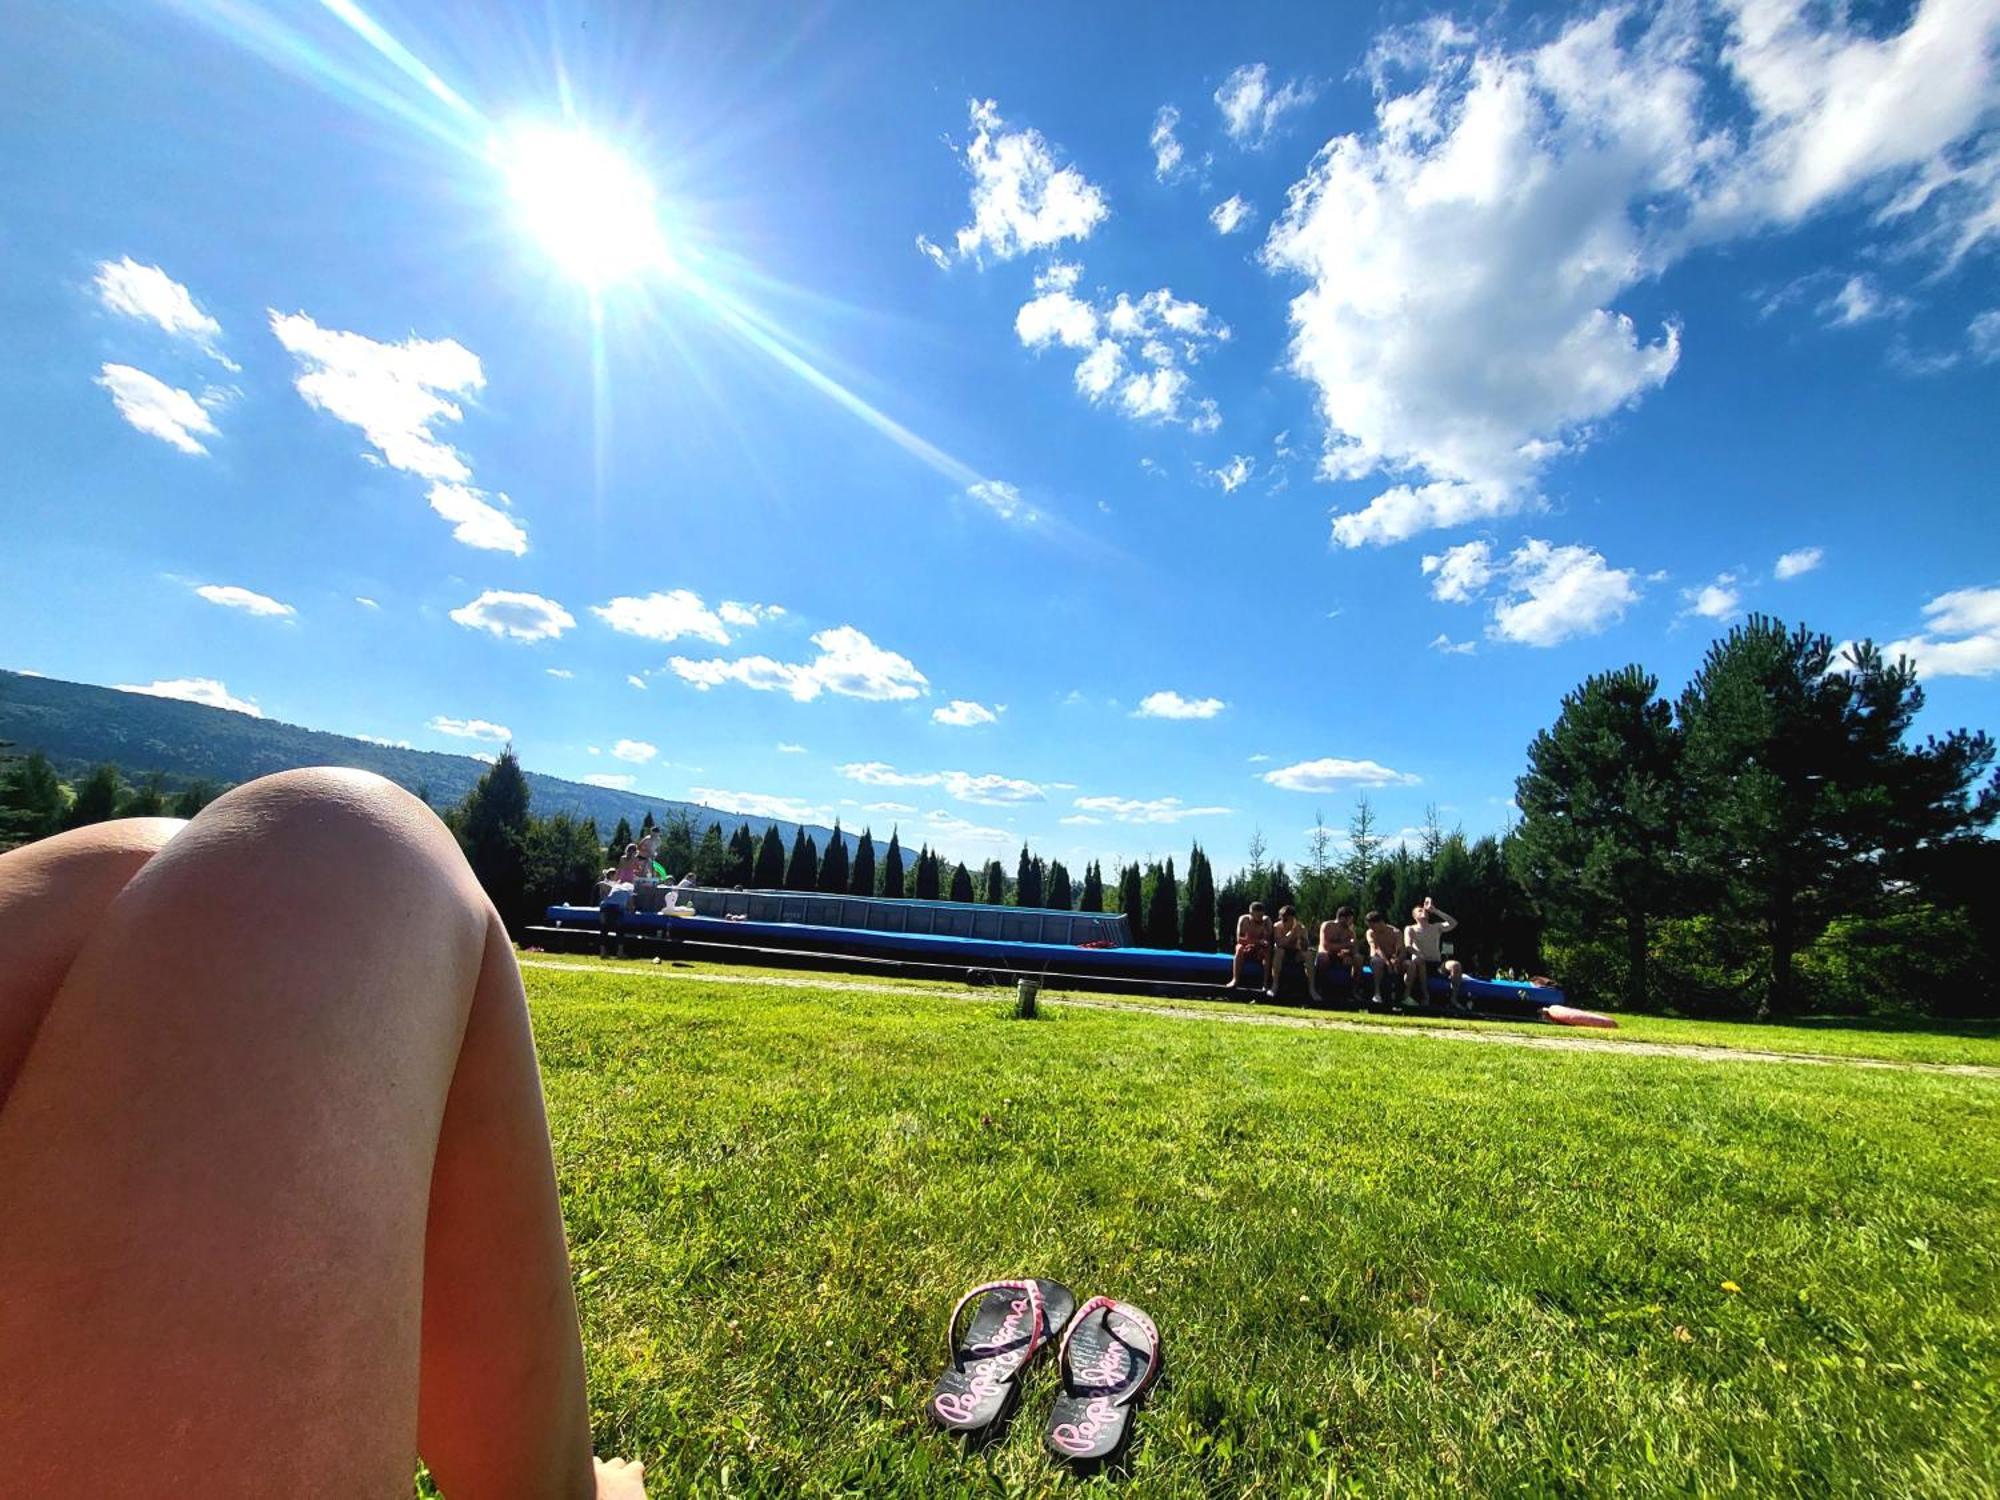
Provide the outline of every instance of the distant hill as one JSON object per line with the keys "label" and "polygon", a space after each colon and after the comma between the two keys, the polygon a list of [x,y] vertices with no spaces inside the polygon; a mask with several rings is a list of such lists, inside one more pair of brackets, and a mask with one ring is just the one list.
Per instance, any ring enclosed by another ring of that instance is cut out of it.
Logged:
{"label": "distant hill", "polygon": [[[42,750],[68,780],[100,762],[114,762],[129,779],[158,771],[171,791],[197,780],[233,784],[282,770],[317,765],[336,765],[372,771],[424,796],[439,809],[458,803],[488,767],[470,756],[395,747],[197,704],[0,670],[0,738],[24,750]],[[541,814],[563,811],[594,819],[607,838],[622,815],[636,828],[649,809],[660,822],[672,811],[686,811],[696,822],[697,835],[711,822],[719,822],[726,837],[746,822],[758,836],[774,822],[789,845],[798,824],[566,780],[526,770],[534,809]],[[804,826],[823,852],[832,834],[823,824]],[[843,830],[851,854],[857,837]]]}

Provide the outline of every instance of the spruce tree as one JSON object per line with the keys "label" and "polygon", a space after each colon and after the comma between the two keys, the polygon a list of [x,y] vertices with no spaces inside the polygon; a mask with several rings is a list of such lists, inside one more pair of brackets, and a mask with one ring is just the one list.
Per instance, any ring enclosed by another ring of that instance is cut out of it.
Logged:
{"label": "spruce tree", "polygon": [[998,860],[990,860],[985,867],[982,899],[985,904],[998,905],[1006,904],[1006,878],[1004,867]]}
{"label": "spruce tree", "polygon": [[1349,823],[1349,856],[1343,865],[1350,885],[1358,892],[1364,893],[1364,907],[1376,907],[1382,904],[1370,895],[1382,844],[1370,798],[1363,792],[1357,796],[1354,811]]}
{"label": "spruce tree", "polygon": [[1052,860],[1048,868],[1046,904],[1054,910],[1069,911],[1074,908],[1074,894],[1069,873],[1060,860]]}
{"label": "spruce tree", "polygon": [[747,888],[751,883],[755,865],[756,843],[746,822],[737,825],[728,842],[728,855],[721,884],[734,888]]}
{"label": "spruce tree", "polygon": [[875,893],[876,863],[871,831],[865,828],[857,844],[853,859],[849,883],[849,892],[855,896],[872,897]]}
{"label": "spruce tree", "polygon": [[607,863],[615,866],[623,857],[626,846],[636,841],[628,818],[621,815],[617,823],[612,836],[606,847]]}
{"label": "spruce tree", "polygon": [[1043,906],[1043,870],[1039,861],[1032,857],[1028,845],[1024,842],[1020,852],[1016,878],[1016,905],[1026,908]]}
{"label": "spruce tree", "polygon": [[850,861],[849,850],[837,818],[819,871],[816,889],[823,893],[846,895],[849,888]]}
{"label": "spruce tree", "polygon": [[464,798],[455,821],[455,829],[469,865],[510,932],[518,932],[528,921],[525,848],[530,829],[530,791],[510,743]]}
{"label": "spruce tree", "polygon": [[1212,869],[1205,853],[1197,842],[1191,850],[1188,869],[1186,909],[1181,922],[1181,948],[1193,952],[1212,952],[1216,950],[1216,903]]}
{"label": "spruce tree", "polygon": [[62,786],[47,756],[39,750],[9,764],[0,779],[0,849],[51,835],[61,829],[65,807]]}
{"label": "spruce tree", "polygon": [[915,897],[921,900],[936,901],[941,898],[942,890],[938,856],[926,844],[921,847],[916,874]]}
{"label": "spruce tree", "polygon": [[143,781],[131,789],[119,806],[118,817],[125,818],[164,816],[167,807],[162,774],[156,771],[148,774]]}
{"label": "spruce tree", "polygon": [[1104,889],[1100,862],[1092,861],[1086,866],[1079,905],[1081,911],[1097,913],[1104,911]]}
{"label": "spruce tree", "polygon": [[693,816],[686,808],[671,809],[664,823],[660,825],[654,858],[669,880],[677,880],[695,871],[696,842]]}
{"label": "spruce tree", "polygon": [[695,850],[692,861],[692,869],[697,884],[711,888],[724,885],[729,861],[728,853],[719,822],[712,821]]}
{"label": "spruce tree", "polygon": [[62,821],[63,828],[68,829],[87,826],[112,819],[116,814],[119,791],[119,784],[116,766],[101,764],[92,768],[86,778],[74,788],[73,797]]}
{"label": "spruce tree", "polygon": [[751,885],[758,890],[776,890],[784,888],[786,867],[784,842],[776,824],[769,824],[758,846]]}
{"label": "spruce tree", "polygon": [[1174,864],[1171,856],[1155,876],[1147,911],[1147,946],[1160,949],[1174,949],[1180,947],[1179,912],[1179,894]]}
{"label": "spruce tree", "polygon": [[1120,870],[1119,909],[1126,918],[1134,946],[1149,946],[1143,888],[1143,873],[1139,864],[1135,862]]}
{"label": "spruce tree", "polygon": [[813,891],[817,883],[819,860],[817,847],[802,825],[796,829],[785,875],[784,888],[789,891]]}
{"label": "spruce tree", "polygon": [[899,841],[899,830],[892,826],[892,835],[882,863],[881,894],[886,898],[903,899],[906,893],[902,851]]}
{"label": "spruce tree", "polygon": [[974,898],[972,879],[964,863],[959,861],[955,866],[951,877],[949,898],[952,902],[965,904],[973,902]]}

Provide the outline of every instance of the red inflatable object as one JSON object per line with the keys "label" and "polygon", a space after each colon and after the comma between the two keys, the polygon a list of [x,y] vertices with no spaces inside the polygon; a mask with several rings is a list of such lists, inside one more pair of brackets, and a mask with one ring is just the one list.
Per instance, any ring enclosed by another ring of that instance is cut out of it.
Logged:
{"label": "red inflatable object", "polygon": [[1617,1029],[1617,1022],[1609,1016],[1562,1005],[1544,1007],[1543,1017],[1553,1023],[1572,1026],[1606,1029]]}

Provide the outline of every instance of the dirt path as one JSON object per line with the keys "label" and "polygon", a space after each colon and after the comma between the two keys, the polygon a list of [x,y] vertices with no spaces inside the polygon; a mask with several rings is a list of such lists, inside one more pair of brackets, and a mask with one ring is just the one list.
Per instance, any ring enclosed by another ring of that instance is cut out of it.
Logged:
{"label": "dirt path", "polygon": [[[1560,1051],[1667,1057],[1699,1061],[1849,1067],[2000,1079],[2000,1066],[1780,1052],[1691,1044],[1617,1040],[1552,1027],[1546,1032],[1508,1029],[1508,1023],[1487,1023],[1477,1029],[1375,1022],[1203,1008],[1158,1002],[1043,992],[1045,1004],[1230,1024],[1357,1033],[1372,1036],[1416,1036],[1445,1041]],[[807,990],[918,996],[992,1004],[1001,993],[887,984],[851,979],[697,973],[642,963],[619,969],[522,956],[522,968],[581,973],[631,975],[664,982],[763,986]]]}

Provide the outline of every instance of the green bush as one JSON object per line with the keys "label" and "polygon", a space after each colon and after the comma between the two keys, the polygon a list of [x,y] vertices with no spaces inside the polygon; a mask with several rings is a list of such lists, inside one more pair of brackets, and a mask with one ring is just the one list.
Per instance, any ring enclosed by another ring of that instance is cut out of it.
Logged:
{"label": "green bush", "polygon": [[1799,957],[1798,966],[1810,1009],[1818,1013],[1860,1016],[1900,1016],[1953,1014],[1958,991],[1983,981],[1979,944],[1963,912],[1918,901],[1882,913],[1836,919]]}
{"label": "green bush", "polygon": [[1742,1017],[1755,1014],[1769,984],[1767,956],[1753,927],[1706,914],[1685,918],[1660,920],[1654,924],[1649,945],[1649,995],[1651,1006],[1665,1012],[1700,1017]]}

